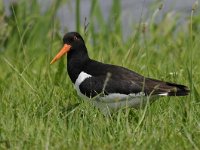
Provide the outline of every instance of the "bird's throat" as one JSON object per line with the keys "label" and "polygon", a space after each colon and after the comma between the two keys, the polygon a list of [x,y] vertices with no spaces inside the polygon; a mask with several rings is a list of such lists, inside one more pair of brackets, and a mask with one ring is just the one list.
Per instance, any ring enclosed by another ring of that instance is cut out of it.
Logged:
{"label": "bird's throat", "polygon": [[84,67],[87,63],[89,61],[89,57],[87,52],[88,51],[83,49],[77,50],[74,49],[70,51],[67,55],[67,70],[71,80],[74,84],[79,75],[84,69]]}

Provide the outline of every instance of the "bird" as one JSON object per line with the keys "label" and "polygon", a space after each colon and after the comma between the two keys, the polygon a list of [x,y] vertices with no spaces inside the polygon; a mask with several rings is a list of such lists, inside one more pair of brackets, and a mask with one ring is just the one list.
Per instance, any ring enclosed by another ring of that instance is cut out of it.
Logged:
{"label": "bird", "polygon": [[52,64],[62,57],[63,55],[67,54],[67,71],[70,78],[79,96],[90,102],[102,111],[102,113],[106,115],[116,111],[122,108],[131,107],[137,109],[146,106],[147,102],[152,103],[158,98],[162,96],[184,96],[189,95],[190,91],[188,87],[184,85],[168,82],[146,77],[124,67],[100,62],[94,60],[89,57],[87,48],[84,40],[80,34],[76,32],[69,32],[64,35],[63,40],[63,47],[58,53],[52,60],[49,64]]}

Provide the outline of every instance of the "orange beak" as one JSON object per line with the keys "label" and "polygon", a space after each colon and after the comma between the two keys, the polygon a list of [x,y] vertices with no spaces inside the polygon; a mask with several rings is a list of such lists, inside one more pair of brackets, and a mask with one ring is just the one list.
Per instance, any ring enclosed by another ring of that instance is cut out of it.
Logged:
{"label": "orange beak", "polygon": [[50,63],[51,64],[52,64],[59,59],[70,50],[71,46],[72,45],[64,44],[63,48],[59,51],[59,52],[53,59]]}

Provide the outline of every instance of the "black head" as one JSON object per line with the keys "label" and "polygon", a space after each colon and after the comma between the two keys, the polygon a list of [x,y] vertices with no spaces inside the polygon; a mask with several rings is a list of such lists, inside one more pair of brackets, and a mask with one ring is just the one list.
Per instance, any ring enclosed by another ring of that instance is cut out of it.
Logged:
{"label": "black head", "polygon": [[84,41],[80,34],[76,32],[69,32],[65,34],[63,38],[63,43],[66,44],[73,46],[75,44],[80,43],[84,43]]}
{"label": "black head", "polygon": [[87,50],[85,46],[85,43],[83,39],[79,33],[75,32],[69,32],[64,35],[63,40],[64,45],[63,47],[59,52],[54,58],[51,62],[50,64],[54,63],[56,61],[60,58],[65,54],[68,53],[69,55],[74,54],[76,55],[82,53],[84,55],[86,54],[87,56]]}

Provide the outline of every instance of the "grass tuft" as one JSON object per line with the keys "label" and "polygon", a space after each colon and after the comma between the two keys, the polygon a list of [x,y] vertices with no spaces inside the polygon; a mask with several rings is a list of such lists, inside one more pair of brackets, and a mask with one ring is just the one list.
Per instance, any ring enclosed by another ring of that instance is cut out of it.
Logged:
{"label": "grass tuft", "polygon": [[156,22],[156,18],[162,10],[162,5],[158,4],[156,9],[150,18],[145,19],[141,18],[140,27],[129,37],[123,38],[121,16],[122,12],[121,1],[117,0],[113,0],[108,18],[104,18],[100,2],[95,0],[91,0],[90,17],[85,19],[84,27],[80,22],[80,6],[82,3],[78,0],[76,2],[76,29],[81,32],[85,40],[91,58],[104,62],[123,66],[149,77],[180,83],[189,86],[191,90],[190,96],[184,97],[164,97],[155,102],[150,106],[146,105],[145,109],[138,110],[132,109],[121,109],[110,117],[106,117],[97,109],[92,106],[78,97],[68,76],[66,70],[66,58],[64,58],[56,64],[52,66],[48,65],[55,52],[61,48],[62,42],[62,35],[60,35],[60,24],[57,19],[56,12],[65,1],[53,1],[51,6],[47,10],[42,11],[37,1],[30,2],[26,0],[20,0],[16,3],[13,3],[10,8],[11,16],[5,16],[4,11],[0,6],[0,25],[1,29],[0,38],[0,142],[0,149],[111,149],[199,149],[200,145],[199,141],[200,137],[200,95],[199,91],[200,87],[200,62],[199,58],[200,54],[199,48],[200,30],[200,16],[193,13],[198,9],[198,4],[194,3],[191,14],[188,14],[187,21],[181,24],[177,23],[179,19],[180,13],[168,12],[164,15],[160,21]]}

